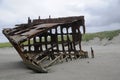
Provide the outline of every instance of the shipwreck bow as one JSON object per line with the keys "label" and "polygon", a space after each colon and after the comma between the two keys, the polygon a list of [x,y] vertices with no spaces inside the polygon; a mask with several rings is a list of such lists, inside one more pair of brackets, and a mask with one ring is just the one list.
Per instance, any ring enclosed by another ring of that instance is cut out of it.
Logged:
{"label": "shipwreck bow", "polygon": [[73,17],[54,18],[42,19],[36,19],[32,21],[29,17],[28,19],[28,23],[24,24],[19,24],[14,28],[7,28],[3,30],[3,34],[7,37],[10,42],[17,51],[20,56],[23,60],[24,63],[30,68],[38,72],[47,72],[47,68],[52,65],[56,63],[70,60],[80,58],[87,58],[88,56],[87,52],[83,51],[81,47],[82,34],[80,30],[80,27],[83,27],[83,33],[85,33],[85,25],[84,16],[75,16]]}

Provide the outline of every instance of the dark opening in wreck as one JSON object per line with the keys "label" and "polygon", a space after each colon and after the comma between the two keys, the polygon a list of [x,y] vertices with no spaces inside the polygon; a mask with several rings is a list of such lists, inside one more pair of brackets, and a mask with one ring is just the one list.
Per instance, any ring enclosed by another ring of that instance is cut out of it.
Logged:
{"label": "dark opening in wreck", "polygon": [[38,72],[47,72],[47,67],[59,62],[66,61],[79,58],[86,58],[88,57],[88,53],[87,52],[82,50],[81,46],[82,34],[80,30],[80,27],[83,27],[83,33],[85,33],[85,25],[84,16],[76,16],[72,17],[55,18],[41,19],[36,19],[32,21],[30,20],[32,19],[28,18],[28,23],[24,24],[16,25],[18,27],[12,28],[8,28],[3,30],[3,34],[7,37],[10,42],[17,51],[23,60],[24,63],[30,68]]}

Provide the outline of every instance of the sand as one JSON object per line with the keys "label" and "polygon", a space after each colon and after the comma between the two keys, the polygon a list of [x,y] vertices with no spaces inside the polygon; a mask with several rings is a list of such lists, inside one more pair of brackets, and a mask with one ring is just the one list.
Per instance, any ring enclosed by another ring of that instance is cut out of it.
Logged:
{"label": "sand", "polygon": [[[104,45],[105,43],[102,45],[98,43],[97,45],[95,44],[90,43],[89,45],[84,43],[81,43],[85,45],[83,45],[83,49],[88,51],[89,53],[89,58],[85,59],[79,59],[67,62],[64,62],[53,66],[49,68],[49,73],[36,73],[31,70],[27,69],[24,64],[23,64],[21,59],[17,53],[13,48],[1,48],[0,51],[0,80],[120,80],[120,44],[118,43],[112,43],[105,45]],[[93,59],[91,58],[90,51],[90,47],[92,46],[95,52],[95,58]],[[114,39],[119,41],[120,40],[119,36],[118,39]],[[97,44],[97,41],[96,42]]]}

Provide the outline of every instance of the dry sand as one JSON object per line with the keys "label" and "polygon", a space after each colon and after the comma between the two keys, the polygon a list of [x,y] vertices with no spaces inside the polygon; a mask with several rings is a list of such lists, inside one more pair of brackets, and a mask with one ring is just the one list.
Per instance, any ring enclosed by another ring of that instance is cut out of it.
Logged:
{"label": "dry sand", "polygon": [[[79,59],[67,62],[63,62],[62,64],[55,65],[49,68],[49,73],[36,73],[31,70],[27,69],[22,62],[21,58],[19,56],[16,51],[12,48],[1,48],[0,51],[0,80],[120,80],[120,43],[113,43],[112,40],[110,44],[108,44],[108,41],[104,40],[105,42],[102,46],[100,43],[101,43],[100,40],[98,44],[97,40],[95,45],[91,42],[88,46],[88,43],[81,43],[85,45],[83,45],[83,49],[89,51],[89,58],[87,59]],[[93,59],[91,58],[90,53],[90,47],[92,46],[95,52],[95,58]],[[115,40],[119,42],[120,38],[118,36],[117,40],[115,37]],[[104,44],[107,44],[106,46]],[[95,42],[94,40],[93,42]]]}

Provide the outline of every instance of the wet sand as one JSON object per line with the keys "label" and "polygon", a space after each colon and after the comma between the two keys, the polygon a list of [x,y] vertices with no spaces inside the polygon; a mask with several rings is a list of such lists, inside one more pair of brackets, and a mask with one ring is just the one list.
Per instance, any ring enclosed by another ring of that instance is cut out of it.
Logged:
{"label": "wet sand", "polygon": [[36,73],[31,70],[27,69],[24,64],[23,64],[21,59],[17,53],[13,48],[0,48],[0,80],[120,80],[120,45],[118,44],[111,44],[109,45],[104,46],[102,45],[92,45],[93,48],[95,53],[95,57],[96,58],[92,59],[90,53],[90,47],[92,46],[85,45],[84,44],[83,49],[89,51],[89,58],[85,59],[79,59],[67,62],[63,62],[61,65],[61,63],[53,66],[49,68],[49,73]]}

